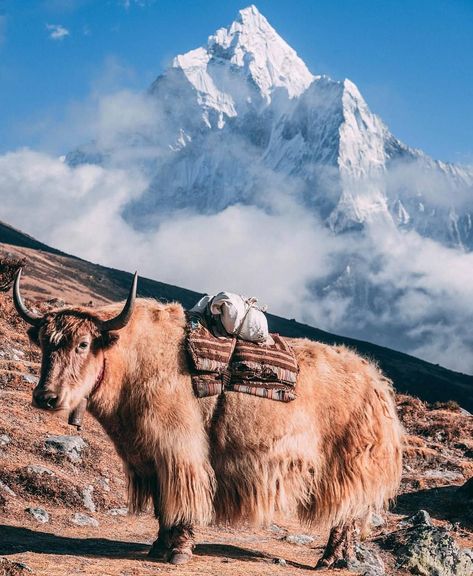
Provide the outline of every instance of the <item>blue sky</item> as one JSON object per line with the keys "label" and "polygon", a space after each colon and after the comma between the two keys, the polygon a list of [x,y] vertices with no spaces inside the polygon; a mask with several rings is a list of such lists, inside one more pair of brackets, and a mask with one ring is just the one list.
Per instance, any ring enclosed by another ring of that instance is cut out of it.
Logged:
{"label": "blue sky", "polygon": [[[0,0],[0,152],[26,146],[61,153],[74,144],[74,133],[67,135],[67,118],[72,108],[77,110],[94,95],[122,88],[144,90],[174,56],[205,43],[207,36],[233,20],[238,10],[251,2],[227,0],[128,0]],[[410,145],[418,147],[437,158],[473,164],[473,0],[318,0],[260,0],[255,4],[276,29],[295,49],[314,73],[325,73],[336,79],[350,78],[357,84],[372,110],[379,114],[397,136]],[[63,138],[47,138],[48,133],[61,131]]]}

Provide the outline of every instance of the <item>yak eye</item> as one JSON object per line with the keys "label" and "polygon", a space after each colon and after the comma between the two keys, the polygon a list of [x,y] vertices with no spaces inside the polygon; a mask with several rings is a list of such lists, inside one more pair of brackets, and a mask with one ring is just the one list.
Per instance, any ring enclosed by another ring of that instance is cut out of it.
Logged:
{"label": "yak eye", "polygon": [[83,351],[87,349],[89,345],[88,341],[83,341],[79,343],[78,348],[81,351]]}

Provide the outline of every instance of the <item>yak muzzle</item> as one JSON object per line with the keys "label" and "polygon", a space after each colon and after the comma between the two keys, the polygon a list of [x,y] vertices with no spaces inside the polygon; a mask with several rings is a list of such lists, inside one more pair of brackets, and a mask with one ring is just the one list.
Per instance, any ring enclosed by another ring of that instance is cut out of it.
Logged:
{"label": "yak muzzle", "polygon": [[33,390],[33,405],[41,409],[48,410],[58,410],[57,404],[59,399],[58,395],[52,392],[44,390],[38,389]]}

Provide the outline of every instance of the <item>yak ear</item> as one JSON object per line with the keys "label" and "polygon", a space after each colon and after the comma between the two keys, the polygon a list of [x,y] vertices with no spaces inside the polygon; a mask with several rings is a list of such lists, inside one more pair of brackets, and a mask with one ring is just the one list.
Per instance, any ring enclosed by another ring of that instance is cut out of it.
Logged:
{"label": "yak ear", "polygon": [[28,336],[31,342],[37,346],[39,346],[40,345],[39,340],[39,327],[37,326],[31,326],[27,331]]}
{"label": "yak ear", "polygon": [[119,334],[116,332],[110,331],[106,331],[101,333],[101,344],[104,349],[106,349],[111,347],[116,344],[119,339]]}

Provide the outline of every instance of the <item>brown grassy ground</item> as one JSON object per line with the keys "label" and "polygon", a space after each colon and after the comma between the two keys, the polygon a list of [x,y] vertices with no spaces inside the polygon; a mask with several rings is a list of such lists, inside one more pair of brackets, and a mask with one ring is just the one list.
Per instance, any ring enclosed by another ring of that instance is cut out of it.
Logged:
{"label": "brown grassy ground", "polygon": [[[179,568],[148,559],[146,553],[157,532],[156,521],[148,514],[137,516],[110,516],[109,510],[126,506],[125,485],[120,462],[101,428],[90,416],[86,415],[82,435],[88,446],[81,463],[72,463],[48,454],[44,448],[44,439],[51,434],[74,434],[63,415],[53,416],[31,409],[31,392],[39,366],[38,351],[31,347],[25,335],[25,327],[13,312],[9,296],[0,293],[0,435],[8,435],[11,441],[0,449],[0,480],[14,492],[14,497],[0,489],[0,556],[8,560],[0,563],[0,575],[28,574],[26,570],[8,562],[23,562],[37,574],[53,575],[76,574],[123,576],[178,573],[184,576],[200,574],[230,576],[282,574],[291,575],[307,575],[322,551],[327,535],[314,530],[309,532],[290,519],[277,519],[277,526],[260,530],[228,527],[198,529],[196,555],[190,564]],[[405,454],[405,471],[401,493],[396,508],[387,516],[387,524],[373,532],[371,540],[391,531],[402,517],[424,507],[431,513],[436,523],[453,526],[455,537],[463,545],[473,545],[473,521],[470,510],[458,498],[456,488],[473,475],[473,418],[460,410],[455,404],[430,406],[412,397],[399,395],[398,400],[399,410],[408,433]],[[99,520],[99,527],[78,527],[71,521],[76,512],[85,513]],[[45,508],[51,517],[48,524],[39,524],[25,509],[31,506]],[[62,293],[74,303],[90,301],[90,293],[75,293],[72,280]],[[288,543],[284,538],[287,533],[313,535],[313,543],[303,546]],[[82,491],[91,485],[97,511],[92,513],[83,507]],[[41,465],[51,470],[53,475],[36,475],[27,470],[29,465]],[[402,574],[393,568],[394,559],[387,553],[381,552],[391,574]],[[348,575],[348,571],[336,571],[329,574]],[[282,558],[286,565],[274,562]]]}

